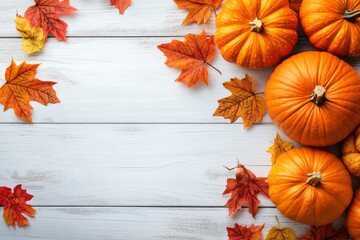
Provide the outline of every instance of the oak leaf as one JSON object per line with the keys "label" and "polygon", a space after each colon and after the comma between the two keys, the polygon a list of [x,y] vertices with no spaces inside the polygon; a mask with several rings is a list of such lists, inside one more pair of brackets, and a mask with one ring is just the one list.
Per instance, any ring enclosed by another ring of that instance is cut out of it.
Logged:
{"label": "oak leaf", "polygon": [[223,0],[174,0],[177,5],[179,8],[188,10],[189,12],[188,14],[182,23],[183,24],[188,24],[194,22],[198,24],[204,23],[205,24],[211,16],[211,12],[216,10],[217,9],[221,6]]}
{"label": "oak leaf", "polygon": [[30,54],[38,52],[43,50],[44,45],[46,41],[46,37],[42,28],[40,27],[31,27],[30,24],[29,20],[25,18],[18,15],[17,15],[15,20],[16,26],[16,28],[22,38],[22,48],[25,50],[26,54]]}
{"label": "oak leaf", "polygon": [[229,240],[260,240],[262,236],[262,234],[261,232],[264,227],[264,224],[260,226],[255,226],[253,223],[250,227],[238,225],[236,222],[234,228],[227,227],[227,229]]}
{"label": "oak leaf", "polygon": [[204,30],[201,34],[197,35],[193,34],[189,34],[185,35],[185,41],[183,42],[176,40],[172,40],[172,43],[162,44],[157,47],[164,53],[167,58],[165,64],[171,67],[183,69],[180,75],[176,80],[176,82],[184,82],[190,87],[194,85],[199,81],[204,82],[207,86],[208,82],[208,74],[207,65],[212,67],[220,73],[220,72],[209,63],[213,58],[215,54],[215,44],[212,35],[208,39]]}
{"label": "oak leaf", "polygon": [[34,217],[37,211],[30,205],[25,202],[32,200],[33,196],[27,193],[25,189],[22,189],[22,185],[17,185],[14,189],[14,191],[7,187],[0,187],[0,205],[4,207],[3,217],[7,225],[15,227],[15,226],[24,227],[29,225],[29,220],[22,214],[25,214],[31,217]]}
{"label": "oak leaf", "polygon": [[338,230],[334,231],[333,231],[332,227],[332,223],[330,223],[330,224],[318,227],[312,226],[306,234],[298,239],[299,240],[347,240],[349,239],[349,235],[345,226],[343,224]]}
{"label": "oak leaf", "polygon": [[41,27],[45,34],[47,38],[50,32],[60,41],[66,41],[67,22],[66,23],[60,19],[60,15],[69,15],[78,10],[70,5],[69,0],[34,0],[35,4],[31,6],[27,9],[25,13],[25,17],[29,20],[32,27]]}
{"label": "oak leaf", "polygon": [[246,74],[244,79],[232,78],[230,82],[226,82],[223,84],[225,88],[229,90],[232,94],[231,96],[218,100],[219,106],[214,113],[213,116],[222,116],[226,119],[230,119],[231,123],[235,122],[240,116],[244,122],[244,128],[250,127],[255,123],[260,122],[266,111],[266,107],[265,100],[259,94],[263,93],[255,93],[254,80],[250,76]]}
{"label": "oak leaf", "polygon": [[36,101],[44,105],[51,103],[58,103],[60,102],[56,95],[56,93],[52,86],[57,83],[50,81],[42,81],[36,78],[35,77],[36,71],[39,65],[40,64],[27,64],[25,61],[18,66],[12,59],[11,65],[6,69],[5,78],[6,82],[0,89],[0,101],[4,106],[4,112],[10,108],[14,108],[15,115],[21,119],[28,122],[32,123],[31,110],[33,109],[29,102],[32,101]]}
{"label": "oak leaf", "polygon": [[275,216],[278,226],[272,227],[269,231],[265,239],[266,240],[294,240],[296,239],[296,235],[294,231],[294,230],[289,227],[284,227],[282,228],[278,219],[277,216]]}
{"label": "oak leaf", "polygon": [[126,9],[131,5],[131,0],[110,0],[111,4],[112,5],[116,7],[117,8],[118,8],[120,14],[124,14]]}
{"label": "oak leaf", "polygon": [[302,1],[303,0],[289,0],[290,8],[296,12],[298,15],[300,10],[300,9]]}
{"label": "oak leaf", "polygon": [[278,157],[283,153],[288,151],[292,149],[292,143],[287,141],[283,140],[277,132],[275,137],[273,145],[268,148],[267,152],[271,154],[272,155],[271,158],[272,164],[275,164]]}
{"label": "oak leaf", "polygon": [[[255,174],[240,164],[236,167],[237,170],[235,179],[231,178],[228,178],[226,188],[222,195],[231,193],[231,197],[227,202],[225,206],[229,208],[229,215],[233,215],[237,213],[237,211],[241,210],[243,204],[247,203],[249,207],[249,214],[250,212],[254,218],[258,210],[258,206],[260,203],[256,195],[260,193],[269,198],[268,191],[268,184],[265,177],[256,177]],[[236,168],[232,168],[231,171]]]}

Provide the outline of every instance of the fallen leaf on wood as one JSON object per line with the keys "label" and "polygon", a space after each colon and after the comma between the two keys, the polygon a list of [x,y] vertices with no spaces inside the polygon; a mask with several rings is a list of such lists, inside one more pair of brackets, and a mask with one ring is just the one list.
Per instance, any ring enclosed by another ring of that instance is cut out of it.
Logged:
{"label": "fallen leaf on wood", "polygon": [[268,148],[267,152],[271,154],[272,155],[271,158],[272,164],[275,164],[278,157],[283,153],[288,151],[292,149],[292,143],[287,141],[283,140],[277,132],[275,137],[273,145]]}
{"label": "fallen leaf on wood", "polygon": [[27,215],[31,217],[34,217],[37,211],[30,205],[25,202],[32,200],[33,196],[27,193],[25,189],[22,189],[22,185],[17,185],[14,189],[14,193],[10,188],[6,187],[0,187],[0,205],[4,207],[3,217],[7,225],[15,227],[15,226],[24,227],[29,225],[29,221],[23,214]]}
{"label": "fallen leaf on wood", "polygon": [[[250,212],[254,218],[258,211],[258,206],[260,202],[257,197],[257,194],[261,193],[267,197],[269,197],[268,192],[268,184],[265,177],[256,177],[255,174],[240,164],[236,167],[237,170],[235,179],[231,178],[228,178],[226,188],[223,194],[232,194],[225,206],[229,208],[229,215],[233,215],[237,213],[242,207],[244,203],[248,204],[249,208],[249,214]],[[236,169],[234,168],[229,170]]]}
{"label": "fallen leaf on wood", "polygon": [[262,234],[261,232],[264,227],[264,224],[260,226],[255,226],[253,223],[250,227],[239,225],[236,222],[234,228],[227,227],[227,229],[229,240],[259,240],[262,238]]}
{"label": "fallen leaf on wood", "polygon": [[278,225],[270,229],[265,239],[266,240],[294,240],[296,239],[296,235],[294,231],[294,230],[289,227],[281,227],[280,223],[276,215],[275,217]]}
{"label": "fallen leaf on wood", "polygon": [[232,94],[231,96],[218,100],[219,106],[214,113],[213,116],[222,116],[226,119],[230,119],[231,123],[235,122],[240,116],[244,122],[244,128],[250,127],[255,123],[260,122],[266,111],[266,107],[265,100],[259,94],[263,93],[255,93],[254,80],[250,76],[246,74],[244,79],[232,78],[230,82],[226,82],[223,84],[225,88],[229,90]]}
{"label": "fallen leaf on wood", "polygon": [[13,108],[16,116],[25,121],[32,123],[31,110],[33,109],[29,102],[32,101],[36,101],[44,105],[51,103],[58,103],[60,102],[53,87],[56,82],[48,81],[42,81],[36,78],[35,77],[36,71],[39,65],[40,64],[27,64],[25,61],[18,66],[12,59],[11,65],[6,69],[5,78],[6,81],[0,89],[0,101],[4,106],[4,112],[10,108]]}
{"label": "fallen leaf on wood", "polygon": [[329,224],[324,226],[317,227],[313,226],[311,226],[311,227],[307,233],[303,236],[298,239],[301,240],[347,240],[349,239],[349,235],[345,226],[341,226],[338,230],[334,231],[333,231],[332,227],[332,223]]}
{"label": "fallen leaf on wood", "polygon": [[117,8],[118,8],[120,14],[124,14],[126,10],[131,4],[131,0],[110,0],[111,4],[112,5],[116,7]]}
{"label": "fallen leaf on wood", "polygon": [[171,43],[163,44],[159,45],[158,48],[166,55],[167,59],[165,63],[166,64],[171,67],[182,69],[180,76],[176,80],[176,82],[184,82],[190,87],[194,85],[199,81],[204,82],[207,86],[208,82],[208,73],[207,66],[211,66],[220,73],[220,71],[215,68],[209,63],[213,58],[215,54],[215,44],[212,36],[207,38],[205,30],[200,35],[191,34],[186,34],[184,43],[174,39]]}
{"label": "fallen leaf on wood", "polygon": [[296,12],[298,15],[300,10],[300,9],[302,1],[303,0],[289,0],[290,8]]}

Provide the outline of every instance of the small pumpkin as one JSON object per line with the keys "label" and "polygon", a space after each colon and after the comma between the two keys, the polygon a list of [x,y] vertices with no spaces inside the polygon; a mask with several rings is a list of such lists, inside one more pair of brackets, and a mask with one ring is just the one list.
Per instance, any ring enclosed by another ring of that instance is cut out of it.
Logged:
{"label": "small pumpkin", "polygon": [[288,0],[260,0],[256,1],[250,0],[227,0],[223,5],[221,10],[216,19],[216,26],[215,41],[222,55],[227,61],[236,63],[237,65],[250,68],[258,68],[271,66],[276,64],[284,57],[291,53],[298,39],[297,30],[298,22],[297,14],[289,8]]}
{"label": "small pumpkin", "polygon": [[356,188],[358,189],[355,192],[354,197],[351,204],[349,208],[345,219],[347,228],[348,231],[353,240],[360,240],[360,188]]}
{"label": "small pumpkin", "polygon": [[280,212],[285,216],[298,222],[310,225],[319,226],[328,224],[340,217],[351,201],[353,192],[352,191],[351,177],[340,160],[334,155],[326,151],[307,147],[293,149],[280,155],[277,161],[272,167],[268,175],[269,193],[270,198]]}
{"label": "small pumpkin", "polygon": [[353,57],[360,55],[360,0],[330,0],[332,1],[324,0],[303,0],[300,9],[300,14],[301,24],[312,45],[318,49],[325,50],[337,55]]}
{"label": "small pumpkin", "polygon": [[339,58],[327,52],[323,52],[309,51],[300,53],[289,58],[280,64],[271,75],[268,81],[265,91],[265,95],[268,112],[274,123],[290,138],[305,145],[316,146],[325,146],[334,144],[344,139],[360,122],[360,77],[355,69]]}
{"label": "small pumpkin", "polygon": [[348,170],[350,172],[356,176],[360,177],[360,127],[359,125],[353,133],[352,133],[343,141],[342,146],[342,155],[343,153],[342,159],[344,163],[344,164]]}

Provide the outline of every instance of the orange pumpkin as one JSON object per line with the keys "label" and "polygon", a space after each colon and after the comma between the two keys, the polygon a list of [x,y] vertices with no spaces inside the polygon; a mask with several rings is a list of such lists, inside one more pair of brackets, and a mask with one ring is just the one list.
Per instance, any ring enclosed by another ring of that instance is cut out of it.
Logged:
{"label": "orange pumpkin", "polygon": [[324,0],[303,0],[301,5],[300,12],[301,25],[313,46],[319,49],[328,51],[334,54],[342,56],[360,56],[360,0],[330,0],[332,1]]}
{"label": "orange pumpkin", "polygon": [[270,198],[280,212],[285,216],[293,220],[309,225],[320,226],[328,224],[340,217],[351,201],[353,192],[352,191],[351,177],[342,163],[336,156],[328,152],[322,150],[306,147],[301,148],[296,148],[280,155],[276,162],[271,169],[268,176],[269,192]]}
{"label": "orange pumpkin", "polygon": [[342,160],[348,171],[356,176],[360,177],[360,126],[358,126],[355,131],[348,136],[343,142],[341,148],[343,156],[342,155]]}
{"label": "orange pumpkin", "polygon": [[298,23],[298,19],[296,13],[289,8],[289,4],[287,0],[227,0],[223,5],[221,10],[216,19],[216,26],[215,41],[223,57],[230,62],[234,62],[240,66],[252,68],[260,68],[275,65],[284,57],[291,53],[298,39],[297,29]]}
{"label": "orange pumpkin", "polygon": [[274,123],[290,138],[305,145],[316,146],[325,146],[334,144],[345,138],[360,122],[360,77],[355,69],[342,60],[331,54],[326,52],[317,52],[311,51],[300,53],[289,58],[279,65],[271,75],[266,87],[265,95],[268,112]]}
{"label": "orange pumpkin", "polygon": [[360,240],[360,188],[358,188],[355,193],[351,204],[348,210],[346,217],[346,223],[347,229],[349,233],[353,240]]}

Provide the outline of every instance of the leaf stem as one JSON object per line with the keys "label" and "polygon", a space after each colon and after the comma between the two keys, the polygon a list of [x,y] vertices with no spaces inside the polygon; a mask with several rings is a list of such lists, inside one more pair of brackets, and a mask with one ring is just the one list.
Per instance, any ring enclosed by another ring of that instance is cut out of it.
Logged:
{"label": "leaf stem", "polygon": [[259,92],[254,95],[264,94],[264,92]]}
{"label": "leaf stem", "polygon": [[215,70],[221,75],[222,75],[221,71],[219,70],[211,64],[210,63],[205,61],[206,65],[207,64]]}
{"label": "leaf stem", "polygon": [[217,13],[215,8],[213,4],[212,6],[213,10],[215,14],[215,17],[217,17]]}
{"label": "leaf stem", "polygon": [[275,218],[277,222],[279,228],[281,228],[281,226],[278,218],[276,214],[275,217]]}
{"label": "leaf stem", "polygon": [[2,78],[0,78],[1,81],[6,82],[6,80]]}

